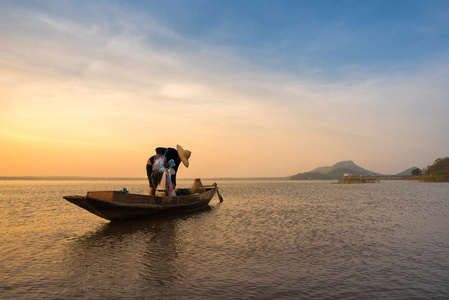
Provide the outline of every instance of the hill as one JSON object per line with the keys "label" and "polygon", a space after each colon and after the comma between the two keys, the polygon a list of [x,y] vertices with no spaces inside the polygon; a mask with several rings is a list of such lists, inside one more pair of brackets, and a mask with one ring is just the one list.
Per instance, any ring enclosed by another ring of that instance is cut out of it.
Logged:
{"label": "hill", "polygon": [[412,171],[416,169],[420,169],[416,167],[412,167],[408,169],[401,172],[395,175],[402,176],[404,176],[411,175]]}
{"label": "hill", "polygon": [[354,175],[359,174],[369,175],[374,174],[379,174],[365,169],[357,165],[351,160],[347,161],[338,162],[332,166],[316,168],[310,172],[315,172],[324,174],[328,174],[335,171],[335,170],[342,169],[347,169],[352,170]]}
{"label": "hill", "polygon": [[429,175],[433,174],[434,175],[449,175],[449,157],[443,157],[445,158],[440,158],[436,159],[433,165],[429,165],[427,168],[426,174]]}
{"label": "hill", "polygon": [[363,168],[357,165],[351,160],[339,162],[331,166],[321,167],[315,169],[309,172],[299,173],[291,177],[290,179],[295,180],[330,180],[339,179],[345,176],[343,174],[351,174],[354,176],[360,176],[361,174],[364,176],[380,175],[379,173],[373,172]]}

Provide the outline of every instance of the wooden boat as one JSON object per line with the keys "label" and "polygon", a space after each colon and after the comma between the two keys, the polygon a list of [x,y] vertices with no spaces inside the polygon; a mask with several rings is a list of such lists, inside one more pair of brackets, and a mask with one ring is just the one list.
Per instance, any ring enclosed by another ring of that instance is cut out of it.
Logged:
{"label": "wooden boat", "polygon": [[86,196],[64,196],[63,198],[76,205],[98,216],[111,221],[118,220],[151,218],[191,212],[206,208],[213,197],[217,193],[221,203],[223,200],[219,193],[217,185],[215,182],[213,185],[204,187],[203,192],[191,194],[191,189],[177,189],[177,196],[155,196],[136,194],[131,194],[124,191],[94,191],[88,192]]}

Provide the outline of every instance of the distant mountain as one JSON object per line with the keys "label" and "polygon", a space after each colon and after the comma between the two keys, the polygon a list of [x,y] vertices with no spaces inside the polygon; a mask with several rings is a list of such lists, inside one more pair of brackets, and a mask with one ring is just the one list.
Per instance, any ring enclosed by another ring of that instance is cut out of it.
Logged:
{"label": "distant mountain", "polygon": [[318,168],[312,171],[313,172],[320,172],[320,171],[325,174],[338,174],[342,171],[344,171],[344,173],[350,173],[354,175],[358,175],[362,174],[365,176],[370,176],[373,174],[380,175],[380,174],[363,168],[357,165],[351,160],[347,161],[345,161],[339,162],[330,167],[324,167]]}
{"label": "distant mountain", "polygon": [[404,171],[397,174],[396,175],[400,176],[404,176],[411,175],[412,171],[416,169],[420,169],[416,167],[411,167],[413,168],[410,168],[406,170],[404,170]]}
{"label": "distant mountain", "polygon": [[332,166],[320,167],[313,170],[309,172],[299,173],[291,177],[292,180],[328,180],[339,179],[343,177],[345,173],[351,174],[354,176],[361,176],[359,175],[368,176],[372,176],[372,174],[381,175],[381,174],[367,170],[361,167],[356,165],[353,161],[343,161],[337,163]]}

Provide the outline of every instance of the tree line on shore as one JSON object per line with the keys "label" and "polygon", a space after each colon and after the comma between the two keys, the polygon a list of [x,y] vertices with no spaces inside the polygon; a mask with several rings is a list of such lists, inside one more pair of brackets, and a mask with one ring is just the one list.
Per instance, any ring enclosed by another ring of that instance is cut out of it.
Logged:
{"label": "tree line on shore", "polygon": [[440,158],[436,159],[434,163],[426,168],[422,170],[418,169],[418,168],[413,170],[411,176],[410,180],[418,180],[424,182],[449,182],[449,157]]}

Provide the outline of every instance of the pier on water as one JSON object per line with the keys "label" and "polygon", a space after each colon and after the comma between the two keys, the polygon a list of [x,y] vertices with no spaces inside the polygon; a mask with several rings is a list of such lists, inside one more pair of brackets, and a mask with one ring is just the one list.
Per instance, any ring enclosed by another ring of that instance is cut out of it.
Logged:
{"label": "pier on water", "polygon": [[373,174],[370,176],[366,176],[362,174],[358,175],[360,176],[355,176],[352,174],[344,174],[344,177],[347,178],[358,178],[356,177],[365,178],[371,178],[379,180],[404,180],[408,179],[411,175],[379,175]]}
{"label": "pier on water", "polygon": [[407,179],[412,175],[375,175],[371,177],[373,177],[379,180],[403,180]]}

